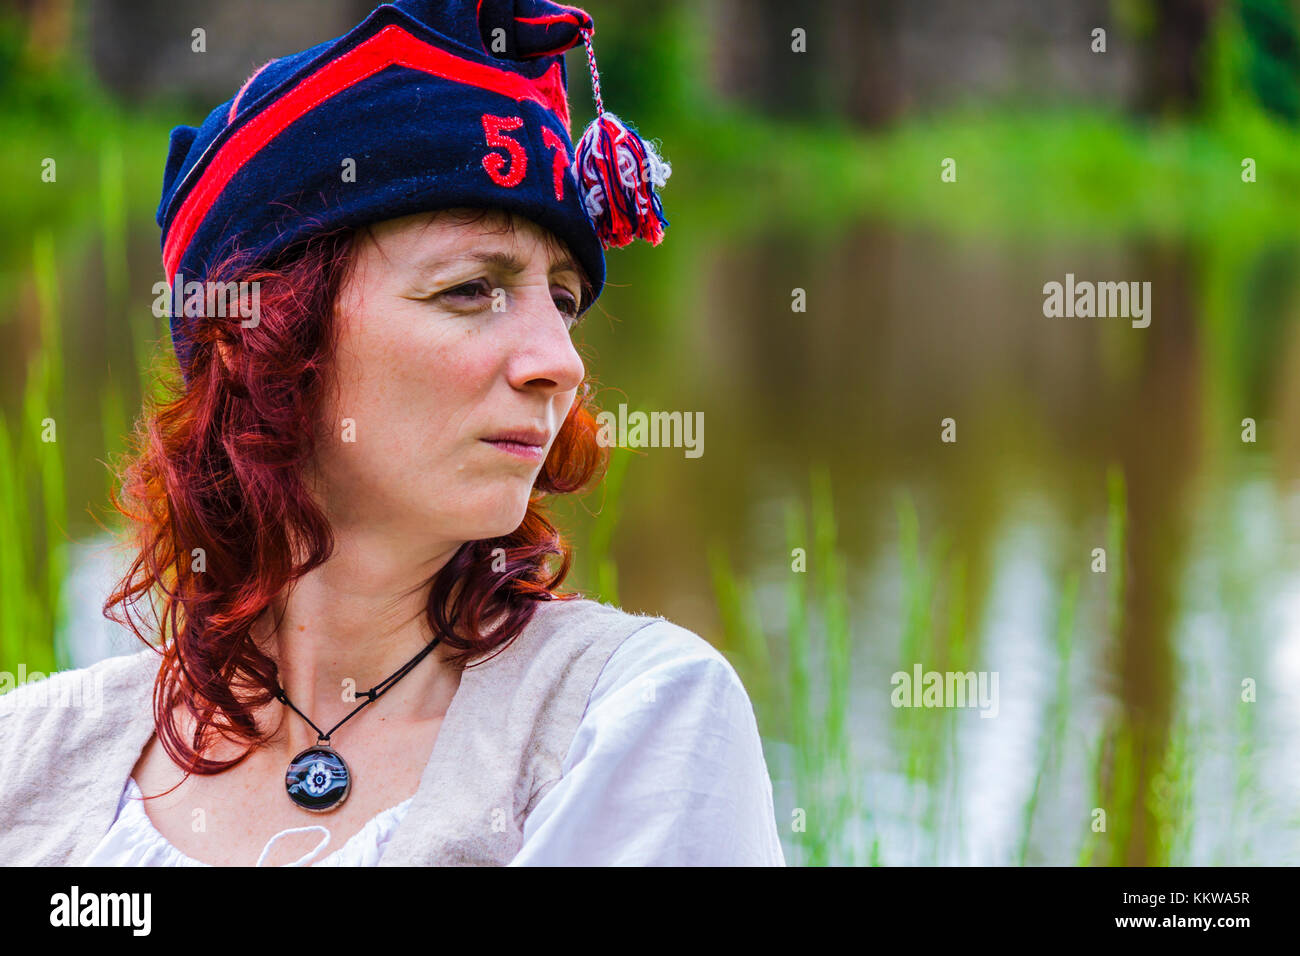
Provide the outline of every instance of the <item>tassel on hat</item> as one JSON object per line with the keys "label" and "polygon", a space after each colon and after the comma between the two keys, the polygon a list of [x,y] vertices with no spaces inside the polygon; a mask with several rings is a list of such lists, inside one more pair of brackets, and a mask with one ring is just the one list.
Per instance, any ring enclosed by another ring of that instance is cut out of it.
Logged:
{"label": "tassel on hat", "polygon": [[581,32],[588,56],[597,115],[583,133],[575,149],[574,170],[585,208],[605,248],[623,247],[639,237],[654,245],[660,244],[668,225],[657,189],[664,186],[671,172],[671,166],[659,156],[653,145],[645,141],[634,128],[603,108],[598,75],[591,39],[593,30],[585,27]]}

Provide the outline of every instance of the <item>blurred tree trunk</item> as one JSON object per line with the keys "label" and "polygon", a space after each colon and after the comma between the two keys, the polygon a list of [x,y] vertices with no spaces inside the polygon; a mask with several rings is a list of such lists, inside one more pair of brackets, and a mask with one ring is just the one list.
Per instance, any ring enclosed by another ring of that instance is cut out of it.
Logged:
{"label": "blurred tree trunk", "polygon": [[875,126],[892,119],[903,111],[907,100],[900,77],[897,42],[902,0],[833,0],[829,41],[836,89],[835,110],[862,124]]}
{"label": "blurred tree trunk", "polygon": [[67,51],[70,41],[72,0],[11,0],[11,5],[27,26],[27,36],[23,56],[28,67],[40,70],[60,60]]}
{"label": "blurred tree trunk", "polygon": [[1144,77],[1139,107],[1146,113],[1189,112],[1201,104],[1204,91],[1206,45],[1211,20],[1221,0],[1152,0],[1153,30],[1147,45],[1147,53],[1141,60]]}
{"label": "blurred tree trunk", "polygon": [[[792,4],[787,0],[720,0],[714,5],[713,36],[719,90],[768,114],[806,120],[846,117],[868,125],[896,116],[905,100],[898,77],[896,44],[899,13],[903,0],[824,0],[806,5]],[[794,30],[804,30],[805,52],[794,52]]]}

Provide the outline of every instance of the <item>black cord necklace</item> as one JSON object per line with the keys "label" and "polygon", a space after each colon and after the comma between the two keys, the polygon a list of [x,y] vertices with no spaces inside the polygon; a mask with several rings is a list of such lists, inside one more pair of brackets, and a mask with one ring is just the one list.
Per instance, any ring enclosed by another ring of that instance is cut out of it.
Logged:
{"label": "black cord necklace", "polygon": [[291,702],[277,680],[276,699],[289,707],[309,724],[318,734],[317,744],[302,751],[289,764],[285,778],[288,795],[295,804],[309,811],[321,813],[335,809],[348,799],[352,781],[352,773],[340,754],[329,745],[332,734],[362,709],[376,700],[424,659],[441,639],[436,637],[404,666],[384,681],[372,688],[356,695],[367,699],[325,733]]}

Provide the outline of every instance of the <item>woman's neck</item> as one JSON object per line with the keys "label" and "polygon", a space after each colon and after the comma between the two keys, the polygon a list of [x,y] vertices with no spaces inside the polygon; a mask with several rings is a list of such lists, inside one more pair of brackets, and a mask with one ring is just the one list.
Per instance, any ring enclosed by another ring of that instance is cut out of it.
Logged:
{"label": "woman's neck", "polygon": [[[433,639],[425,614],[429,581],[455,554],[455,546],[433,553],[399,546],[390,538],[364,532],[336,533],[334,552],[324,564],[305,575],[268,612],[260,645],[278,663],[281,686],[295,706],[325,732],[349,714],[362,700],[345,700],[345,693],[360,694],[392,676]],[[346,728],[367,724],[381,716],[385,722],[417,722],[442,716],[459,684],[459,668],[446,663],[444,649],[439,646],[374,702],[348,721]],[[274,740],[295,753],[315,743],[317,735],[305,721],[281,704],[269,704],[272,722],[285,715]]]}

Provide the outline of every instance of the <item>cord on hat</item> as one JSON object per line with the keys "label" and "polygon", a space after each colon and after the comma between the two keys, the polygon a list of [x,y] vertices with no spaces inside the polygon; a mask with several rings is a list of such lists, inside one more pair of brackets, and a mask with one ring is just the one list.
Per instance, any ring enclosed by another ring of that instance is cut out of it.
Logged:
{"label": "cord on hat", "polygon": [[671,166],[629,125],[604,109],[595,57],[591,39],[593,30],[585,27],[581,32],[587,54],[597,115],[584,132],[575,149],[575,176],[580,187],[584,206],[594,225],[598,236],[606,248],[623,247],[639,237],[654,245],[659,245],[668,225],[656,187],[663,187],[671,173]]}

